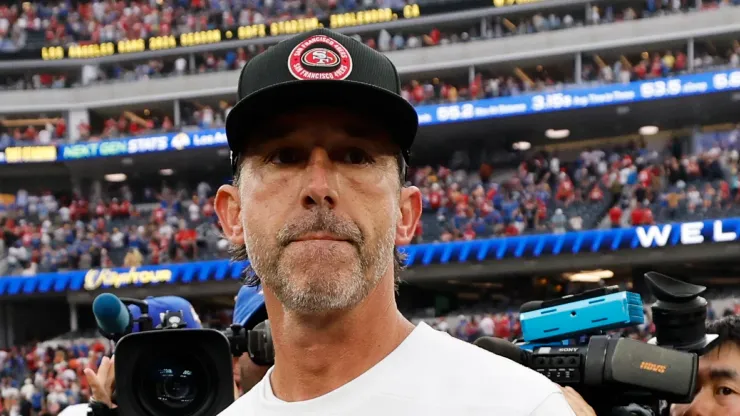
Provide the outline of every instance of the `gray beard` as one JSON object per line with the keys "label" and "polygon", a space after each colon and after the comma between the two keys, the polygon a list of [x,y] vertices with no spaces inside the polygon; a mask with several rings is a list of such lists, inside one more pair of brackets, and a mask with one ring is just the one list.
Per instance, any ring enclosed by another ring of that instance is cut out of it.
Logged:
{"label": "gray beard", "polygon": [[[316,209],[309,215],[296,222],[283,226],[277,235],[277,247],[272,246],[257,236],[247,233],[245,240],[251,265],[264,286],[273,293],[287,311],[305,315],[315,315],[350,309],[362,302],[377,285],[386,271],[392,265],[395,234],[395,227],[390,227],[376,242],[368,243],[359,228],[354,224],[338,218],[331,211]],[[320,231],[329,232],[351,242],[357,254],[349,264],[337,264],[337,255],[330,250],[319,252],[310,257],[294,258],[287,265],[283,255],[289,243],[305,233]]]}

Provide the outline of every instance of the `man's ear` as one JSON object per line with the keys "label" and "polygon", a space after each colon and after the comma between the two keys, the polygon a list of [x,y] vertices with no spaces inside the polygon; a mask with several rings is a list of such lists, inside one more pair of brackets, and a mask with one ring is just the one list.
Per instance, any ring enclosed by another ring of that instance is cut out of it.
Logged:
{"label": "man's ear", "polygon": [[395,245],[408,245],[412,240],[419,222],[422,211],[422,198],[420,190],[414,186],[401,188],[401,194],[399,208],[401,213],[396,225],[396,234]]}
{"label": "man's ear", "polygon": [[224,236],[233,244],[240,245],[244,244],[244,236],[242,224],[240,216],[241,210],[239,191],[238,187],[231,185],[222,185],[217,192],[214,203],[214,207],[223,230]]}

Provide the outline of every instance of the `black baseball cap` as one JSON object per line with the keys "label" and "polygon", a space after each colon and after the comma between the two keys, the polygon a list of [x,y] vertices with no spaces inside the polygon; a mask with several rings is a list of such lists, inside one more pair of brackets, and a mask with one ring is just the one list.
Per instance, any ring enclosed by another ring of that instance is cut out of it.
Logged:
{"label": "black baseball cap", "polygon": [[226,134],[231,153],[232,168],[236,173],[240,154],[248,144],[250,133],[256,124],[274,114],[306,106],[334,106],[374,115],[379,121],[384,121],[393,141],[400,147],[404,162],[408,164],[412,145],[418,128],[418,116],[412,105],[400,95],[400,78],[394,65],[385,55],[348,36],[323,28],[319,28],[284,40],[250,60],[241,71],[238,88],[238,102],[231,110],[226,121]]}

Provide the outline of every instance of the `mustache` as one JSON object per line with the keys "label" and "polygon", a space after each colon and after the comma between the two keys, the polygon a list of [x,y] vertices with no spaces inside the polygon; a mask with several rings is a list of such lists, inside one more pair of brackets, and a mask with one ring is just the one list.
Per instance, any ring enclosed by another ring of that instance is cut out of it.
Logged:
{"label": "mustache", "polygon": [[298,239],[305,234],[322,232],[329,233],[347,241],[356,246],[361,246],[364,241],[364,235],[358,226],[354,223],[350,221],[342,219],[331,211],[324,209],[313,209],[308,214],[286,224],[279,230],[277,237],[278,244],[283,247]]}

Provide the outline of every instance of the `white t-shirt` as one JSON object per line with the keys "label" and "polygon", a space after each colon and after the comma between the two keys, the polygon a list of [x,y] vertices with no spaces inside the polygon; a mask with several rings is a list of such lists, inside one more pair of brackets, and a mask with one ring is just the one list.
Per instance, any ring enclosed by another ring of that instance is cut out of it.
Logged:
{"label": "white t-shirt", "polygon": [[222,412],[220,416],[258,415],[263,416],[350,416],[447,416],[453,414],[472,416],[504,415],[509,416],[575,416],[558,387],[544,376],[511,361],[437,331],[421,322],[401,345],[373,368],[341,387],[318,398],[300,402],[285,402],[275,397],[270,384],[271,369],[255,387]]}
{"label": "white t-shirt", "polygon": [[89,407],[87,403],[77,404],[69,406],[60,412],[58,416],[87,416]]}

